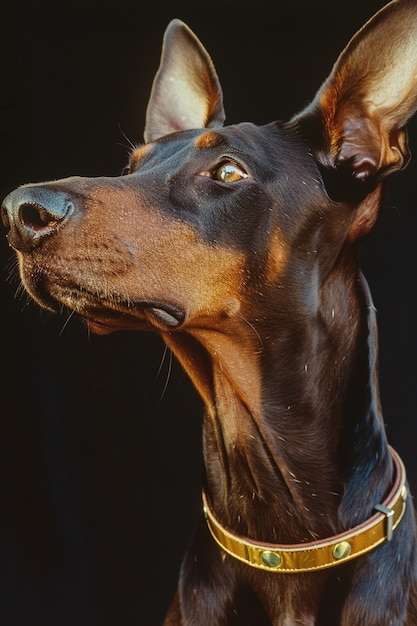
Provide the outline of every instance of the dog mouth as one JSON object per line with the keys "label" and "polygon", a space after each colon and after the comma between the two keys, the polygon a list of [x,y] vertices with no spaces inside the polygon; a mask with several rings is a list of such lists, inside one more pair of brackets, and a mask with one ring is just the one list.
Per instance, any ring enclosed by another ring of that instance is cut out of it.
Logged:
{"label": "dog mouth", "polygon": [[181,328],[186,320],[186,312],[185,308],[168,300],[146,298],[134,300],[126,299],[114,294],[104,294],[97,291],[90,290],[85,286],[74,285],[64,280],[60,280],[55,276],[53,281],[40,279],[39,274],[36,281],[26,281],[25,287],[37,303],[44,308],[56,313],[62,310],[63,306],[77,313],[87,324],[90,330],[98,334],[106,334],[120,330],[152,330],[171,331]]}
{"label": "dog mouth", "polygon": [[77,311],[86,322],[90,330],[97,334],[105,334],[122,330],[151,330],[172,331],[181,328],[186,318],[185,310],[171,303],[157,301],[141,301],[133,303],[118,302],[116,308],[113,303],[107,306],[103,303],[86,306]]}

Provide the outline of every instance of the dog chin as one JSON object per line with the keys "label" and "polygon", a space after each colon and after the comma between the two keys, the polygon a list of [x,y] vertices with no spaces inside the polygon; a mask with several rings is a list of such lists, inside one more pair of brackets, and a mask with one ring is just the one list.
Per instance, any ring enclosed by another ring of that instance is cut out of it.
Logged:
{"label": "dog chin", "polygon": [[90,332],[96,335],[106,335],[123,330],[129,330],[127,329],[114,325],[110,325],[103,323],[94,321],[84,318],[84,320]]}

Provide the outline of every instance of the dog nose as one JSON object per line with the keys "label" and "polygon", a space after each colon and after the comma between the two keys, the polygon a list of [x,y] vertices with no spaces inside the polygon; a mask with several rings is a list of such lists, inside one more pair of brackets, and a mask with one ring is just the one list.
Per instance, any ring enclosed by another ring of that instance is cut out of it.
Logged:
{"label": "dog nose", "polygon": [[19,188],[9,194],[2,203],[1,210],[2,221],[6,228],[9,228],[8,239],[11,246],[20,251],[29,251],[41,243],[45,238],[53,233],[75,210],[75,205],[68,193],[42,185],[28,185]]}

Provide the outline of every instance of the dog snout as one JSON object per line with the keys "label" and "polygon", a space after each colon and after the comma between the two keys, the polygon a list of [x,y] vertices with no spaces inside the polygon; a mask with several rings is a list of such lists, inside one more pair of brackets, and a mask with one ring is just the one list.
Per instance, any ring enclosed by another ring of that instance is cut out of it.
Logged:
{"label": "dog snout", "polygon": [[53,234],[58,227],[62,225],[75,210],[75,202],[67,192],[40,185],[30,185],[21,187],[10,193],[2,203],[1,212],[3,224],[9,229],[8,238],[9,244],[15,249],[23,252],[29,251],[41,243],[44,238]]}

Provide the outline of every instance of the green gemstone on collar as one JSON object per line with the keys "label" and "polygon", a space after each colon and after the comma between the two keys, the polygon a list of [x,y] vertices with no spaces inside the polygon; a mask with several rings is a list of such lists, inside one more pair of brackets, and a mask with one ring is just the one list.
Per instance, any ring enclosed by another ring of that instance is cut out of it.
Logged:
{"label": "green gemstone on collar", "polygon": [[265,565],[272,568],[278,567],[281,563],[281,557],[277,554],[273,552],[269,551],[264,551],[261,555],[261,560],[263,563]]}
{"label": "green gemstone on collar", "polygon": [[333,550],[333,557],[337,560],[343,559],[348,557],[350,555],[352,547],[350,543],[347,541],[343,541],[337,544],[336,544]]}

